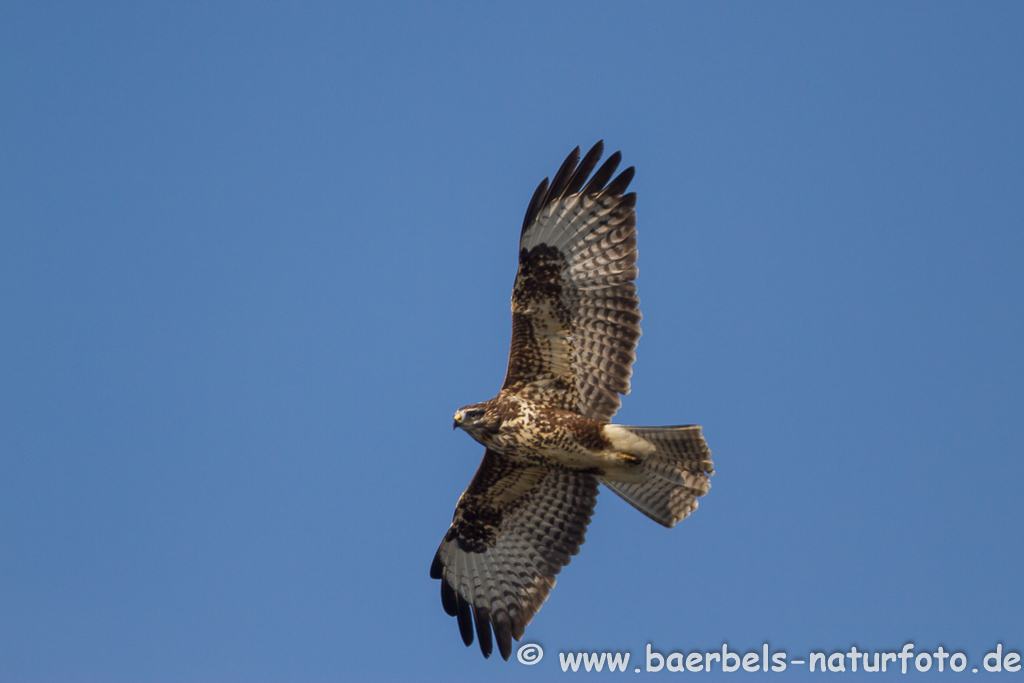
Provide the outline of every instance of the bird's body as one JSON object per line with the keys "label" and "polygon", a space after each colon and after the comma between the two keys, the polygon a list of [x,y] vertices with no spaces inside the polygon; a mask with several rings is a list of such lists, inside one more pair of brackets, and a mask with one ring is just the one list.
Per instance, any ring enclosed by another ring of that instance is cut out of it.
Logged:
{"label": "bird's body", "polygon": [[487,448],[473,481],[459,499],[451,525],[434,558],[430,576],[441,581],[442,604],[449,615],[456,616],[464,643],[470,646],[475,631],[485,658],[493,651],[492,633],[505,660],[555,583],[555,577],[579,550],[602,482],[650,518],[669,528],[690,514],[709,488],[713,465],[699,426],[639,427],[611,424],[622,394],[627,394],[641,317],[635,288],[636,266],[635,194],[623,194],[634,174],[631,167],[612,179],[621,155],[615,153],[591,176],[604,147],[599,142],[580,160],[578,147],[565,161],[549,185],[547,179],[538,187],[527,211],[520,239],[519,266],[512,294],[512,341],[505,382],[495,398],[457,410],[454,423]]}
{"label": "bird's body", "polygon": [[[544,465],[599,472],[616,480],[636,482],[638,478],[628,474],[642,459],[656,450],[650,444],[619,426],[588,418],[568,410],[538,406],[530,400],[504,392],[489,401],[464,408],[456,413],[455,426],[461,427],[483,445],[500,454],[507,461],[523,465]],[[461,416],[474,409],[484,409],[484,414],[475,422],[465,422]]]}

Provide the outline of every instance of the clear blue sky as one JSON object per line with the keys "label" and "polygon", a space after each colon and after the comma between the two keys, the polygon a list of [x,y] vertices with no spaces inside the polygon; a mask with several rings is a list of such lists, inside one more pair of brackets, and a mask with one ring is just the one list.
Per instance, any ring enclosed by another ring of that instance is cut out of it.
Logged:
{"label": "clear blue sky", "polygon": [[[1024,5],[1017,3],[562,3],[377,5],[12,3],[0,10],[0,679],[14,681],[561,680],[559,650],[676,651],[773,648],[795,656],[813,651],[962,649],[975,667],[992,648],[1024,649],[1024,504]],[[718,470],[697,514],[668,532],[604,491],[584,546],[525,635],[548,653],[532,668],[464,648],[427,568],[483,449],[449,425],[454,408],[493,396],[505,372],[518,230],[531,192],[573,147],[603,139],[637,169],[641,307],[645,316],[632,388],[617,419],[625,424],[703,424]]]}

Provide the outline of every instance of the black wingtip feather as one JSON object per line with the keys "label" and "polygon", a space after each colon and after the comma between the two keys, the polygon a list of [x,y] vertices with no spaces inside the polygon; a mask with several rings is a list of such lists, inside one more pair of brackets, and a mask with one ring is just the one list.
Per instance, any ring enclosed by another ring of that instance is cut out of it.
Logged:
{"label": "black wingtip feather", "polygon": [[477,607],[473,609],[477,635],[481,651],[486,660],[492,654],[493,648],[490,621],[488,610]]}
{"label": "black wingtip feather", "polygon": [[628,187],[634,176],[636,168],[631,166],[623,171],[605,188],[604,193],[611,195],[622,195]]}
{"label": "black wingtip feather", "polygon": [[460,595],[456,594],[458,623],[462,640],[467,647],[473,643],[474,637],[473,632],[474,628],[471,608],[468,602],[464,599]]}
{"label": "black wingtip feather", "polygon": [[450,616],[457,616],[459,613],[459,603],[455,596],[455,590],[445,581],[441,581],[441,605],[444,609],[444,613]]}
{"label": "black wingtip feather", "polygon": [[504,620],[500,619],[496,619],[491,623],[493,624],[494,636],[498,646],[499,651],[504,660],[507,661],[511,654],[511,647],[512,636],[511,631],[507,623],[507,616]]}
{"label": "black wingtip feather", "polygon": [[562,196],[568,184],[579,161],[580,147],[576,146],[573,150],[567,157],[556,173],[551,182],[551,186],[548,193],[549,202]]}
{"label": "black wingtip feather", "polygon": [[521,233],[525,233],[527,228],[537,216],[543,207],[544,202],[547,195],[548,185],[548,178],[544,178],[538,186],[529,204],[524,220]]}
{"label": "black wingtip feather", "polygon": [[457,601],[454,590],[447,582],[442,580],[441,587],[441,600],[444,611],[450,616],[457,616],[458,612]]}
{"label": "black wingtip feather", "polygon": [[435,555],[430,568],[430,577],[433,579],[441,579],[443,575],[443,565],[440,556],[440,552],[434,554]]}
{"label": "black wingtip feather", "polygon": [[601,156],[604,148],[603,141],[598,141],[587,153],[580,162],[568,183],[564,191],[563,195],[573,195],[579,192],[585,183],[588,177],[593,170]]}
{"label": "black wingtip feather", "polygon": [[590,180],[582,191],[583,194],[590,195],[599,194],[614,173],[621,161],[621,152],[616,151],[602,165]]}

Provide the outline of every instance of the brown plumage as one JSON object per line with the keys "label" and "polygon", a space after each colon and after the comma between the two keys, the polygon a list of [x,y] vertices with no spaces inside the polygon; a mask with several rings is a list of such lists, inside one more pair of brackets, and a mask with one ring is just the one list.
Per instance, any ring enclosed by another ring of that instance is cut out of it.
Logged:
{"label": "brown plumage", "polygon": [[608,424],[628,390],[641,318],[634,280],[637,274],[635,193],[624,194],[634,174],[631,167],[613,178],[622,155],[616,152],[591,176],[604,149],[600,141],[580,160],[578,148],[572,152],[549,183],[545,178],[530,201],[520,237],[519,264],[512,295],[512,339],[506,376],[498,397],[457,411],[454,423],[487,447],[479,469],[457,505],[453,521],[433,560],[430,577],[441,580],[442,605],[448,614],[456,617],[464,643],[470,645],[476,635],[485,658],[492,653],[494,639],[505,660],[555,584],[555,577],[582,545],[601,481],[653,520],[669,527],[689,515],[709,488],[713,465],[699,426],[633,427]]}

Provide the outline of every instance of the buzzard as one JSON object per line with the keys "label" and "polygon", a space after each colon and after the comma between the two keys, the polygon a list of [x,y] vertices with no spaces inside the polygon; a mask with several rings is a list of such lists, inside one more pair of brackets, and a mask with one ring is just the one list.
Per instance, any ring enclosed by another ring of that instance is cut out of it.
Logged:
{"label": "buzzard", "polygon": [[504,660],[510,658],[512,637],[518,641],[555,584],[557,575],[580,550],[601,482],[653,520],[669,528],[697,509],[697,498],[707,493],[714,465],[699,426],[638,427],[609,423],[628,391],[641,319],[634,280],[637,275],[635,193],[625,193],[635,171],[631,166],[612,179],[622,157],[617,151],[591,176],[604,150],[600,141],[580,160],[580,148],[572,151],[549,183],[545,177],[535,192],[527,210],[520,237],[519,264],[512,295],[512,341],[505,380],[497,397],[458,409],[452,422],[486,447],[481,465],[457,504],[453,520],[434,558],[429,574],[440,581],[443,610],[456,617],[464,644],[472,645],[475,630],[483,656],[489,658],[495,641]]}

